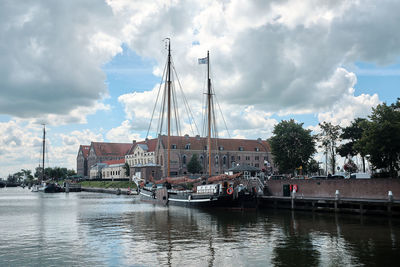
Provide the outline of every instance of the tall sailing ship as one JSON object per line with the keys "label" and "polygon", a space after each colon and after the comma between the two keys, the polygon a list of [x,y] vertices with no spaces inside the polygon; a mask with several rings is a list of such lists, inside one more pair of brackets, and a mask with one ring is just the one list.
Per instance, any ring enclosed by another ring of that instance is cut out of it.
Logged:
{"label": "tall sailing ship", "polygon": [[[199,59],[199,64],[207,64],[207,105],[207,141],[208,163],[208,176],[195,179],[191,179],[186,177],[171,177],[171,115],[172,111],[171,102],[175,102],[174,95],[172,91],[171,70],[171,42],[167,37],[168,43],[168,56],[165,75],[166,79],[163,79],[165,88],[164,92],[164,102],[162,110],[167,109],[167,174],[165,178],[158,180],[154,180],[150,183],[146,184],[135,176],[133,178],[137,183],[141,200],[158,204],[169,205],[178,205],[190,207],[254,207],[257,203],[257,191],[256,186],[249,188],[249,182],[241,179],[241,174],[231,175],[222,174],[217,176],[212,177],[211,150],[212,146],[211,139],[212,132],[211,131],[214,117],[213,108],[213,95],[210,76],[210,57],[208,51],[206,58]],[[181,184],[191,184],[193,189],[182,189]]]}

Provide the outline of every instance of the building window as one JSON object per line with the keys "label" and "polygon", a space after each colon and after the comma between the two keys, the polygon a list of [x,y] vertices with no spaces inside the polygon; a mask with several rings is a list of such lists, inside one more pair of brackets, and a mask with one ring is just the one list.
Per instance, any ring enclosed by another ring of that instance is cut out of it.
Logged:
{"label": "building window", "polygon": [[177,145],[176,144],[172,144],[171,147],[171,149],[176,149],[177,147]]}
{"label": "building window", "polygon": [[222,147],[221,145],[219,148],[220,151],[223,151],[224,149],[223,145]]}
{"label": "building window", "polygon": [[227,157],[225,156],[223,156],[223,166],[226,166]]}
{"label": "building window", "polygon": [[219,163],[219,156],[215,156],[215,165],[217,166]]}
{"label": "building window", "polygon": [[259,160],[259,156],[255,156],[255,160]]}
{"label": "building window", "polygon": [[255,167],[259,167],[259,163],[255,163]]}
{"label": "building window", "polygon": [[241,157],[239,155],[238,158],[239,162],[241,159]]}
{"label": "building window", "polygon": [[190,148],[190,144],[186,144],[185,147],[186,150],[189,150]]}
{"label": "building window", "polygon": [[238,149],[239,151],[243,151],[243,147],[239,147]]}
{"label": "building window", "polygon": [[268,161],[268,157],[264,157],[264,161]]}
{"label": "building window", "polygon": [[235,156],[231,156],[231,161],[234,161],[235,160]]}
{"label": "building window", "polygon": [[254,151],[258,151],[256,152],[260,151],[258,147],[254,149],[256,150]]}
{"label": "building window", "polygon": [[245,156],[246,161],[249,161],[250,160],[250,156]]}
{"label": "building window", "polygon": [[186,155],[183,155],[182,157],[182,161],[183,165],[186,165]]}

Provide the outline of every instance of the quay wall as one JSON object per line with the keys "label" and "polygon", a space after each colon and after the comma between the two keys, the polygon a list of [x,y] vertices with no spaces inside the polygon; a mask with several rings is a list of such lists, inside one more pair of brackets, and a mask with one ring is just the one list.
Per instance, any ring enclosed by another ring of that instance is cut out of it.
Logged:
{"label": "quay wall", "polygon": [[113,194],[117,194],[117,195],[121,194],[126,195],[137,195],[137,191],[135,190],[130,191],[132,192],[128,192],[128,189],[124,188],[118,189],[120,188],[102,188],[86,187],[82,187],[81,189],[82,191],[100,193]]}
{"label": "quay wall", "polygon": [[325,180],[321,179],[315,180],[311,179],[303,180],[297,179],[271,180],[267,181],[268,193],[273,196],[283,196],[283,185],[294,184],[298,186],[297,196],[312,197],[334,197],[337,189],[340,193],[340,197],[347,198],[383,199],[388,199],[388,191],[392,191],[394,200],[400,200],[400,179],[389,179],[339,179]]}

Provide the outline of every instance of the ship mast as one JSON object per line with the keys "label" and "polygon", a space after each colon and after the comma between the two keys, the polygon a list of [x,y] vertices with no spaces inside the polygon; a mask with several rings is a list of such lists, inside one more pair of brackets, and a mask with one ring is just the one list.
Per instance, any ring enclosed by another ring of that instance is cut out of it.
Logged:
{"label": "ship mast", "polygon": [[209,169],[208,171],[210,177],[211,175],[211,94],[211,81],[209,75],[209,71],[210,65],[209,67],[210,62],[209,57],[209,51],[207,51],[207,84],[208,88],[207,92],[208,110],[208,154],[209,162],[208,161]]}
{"label": "ship mast", "polygon": [[168,103],[167,107],[168,109],[167,113],[168,121],[168,128],[167,147],[167,177],[170,177],[170,151],[171,147],[170,140],[170,133],[171,113],[171,66],[171,57],[170,40],[171,39],[167,38],[169,42],[168,45],[168,56],[167,75],[167,79]]}
{"label": "ship mast", "polygon": [[44,166],[45,158],[45,133],[46,135],[45,128],[45,124],[43,124],[43,133],[42,150],[42,166],[41,181],[38,182],[42,182],[44,179],[44,174],[45,170]]}

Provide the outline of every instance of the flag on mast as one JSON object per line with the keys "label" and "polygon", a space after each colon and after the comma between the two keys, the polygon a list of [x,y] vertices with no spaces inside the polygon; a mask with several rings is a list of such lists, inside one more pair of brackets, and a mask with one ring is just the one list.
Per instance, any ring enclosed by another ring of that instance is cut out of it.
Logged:
{"label": "flag on mast", "polygon": [[208,62],[208,58],[206,57],[204,58],[199,58],[198,60],[198,64],[207,64]]}

